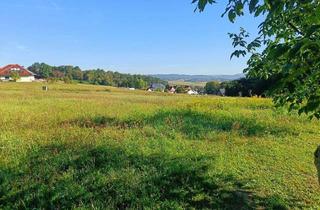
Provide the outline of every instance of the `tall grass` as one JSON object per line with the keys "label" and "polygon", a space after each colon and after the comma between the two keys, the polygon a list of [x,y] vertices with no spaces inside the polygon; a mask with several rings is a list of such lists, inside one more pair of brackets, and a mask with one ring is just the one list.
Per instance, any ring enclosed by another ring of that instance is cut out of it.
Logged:
{"label": "tall grass", "polygon": [[306,118],[274,109],[270,99],[202,97],[133,91],[101,86],[50,84],[48,92],[42,91],[40,83],[26,84],[2,83],[0,90],[0,209],[128,209],[254,209],[261,208],[280,209],[307,208],[320,209],[320,192],[313,160],[313,152],[320,141],[320,125],[318,121],[310,121]]}

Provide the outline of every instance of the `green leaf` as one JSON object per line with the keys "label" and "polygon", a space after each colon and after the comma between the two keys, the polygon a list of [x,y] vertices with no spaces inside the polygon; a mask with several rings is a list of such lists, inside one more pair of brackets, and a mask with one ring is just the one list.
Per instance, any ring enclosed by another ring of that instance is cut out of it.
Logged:
{"label": "green leaf", "polygon": [[235,11],[238,16],[243,15],[243,7],[244,7],[242,2],[241,1],[237,1],[235,7]]}
{"label": "green leaf", "polygon": [[196,7],[195,11],[198,10],[201,12],[203,12],[205,8],[208,3],[211,4],[215,3],[215,0],[192,0],[192,4],[197,3],[198,3],[197,5],[197,9]]}
{"label": "green leaf", "polygon": [[251,0],[249,4],[249,9],[250,13],[253,13],[256,9],[257,3],[258,5],[259,0]]}
{"label": "green leaf", "polygon": [[232,8],[230,11],[229,9],[228,17],[231,22],[234,23],[236,16],[236,14],[234,10]]}
{"label": "green leaf", "polygon": [[255,13],[255,17],[259,16],[263,11],[264,13],[265,7],[264,6],[260,6],[256,8]]}

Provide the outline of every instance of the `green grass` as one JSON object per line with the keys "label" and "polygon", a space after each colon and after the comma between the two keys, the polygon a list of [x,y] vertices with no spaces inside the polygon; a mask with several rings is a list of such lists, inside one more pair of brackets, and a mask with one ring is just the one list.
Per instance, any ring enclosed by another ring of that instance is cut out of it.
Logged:
{"label": "green grass", "polygon": [[177,80],[173,81],[168,81],[169,85],[176,86],[174,85],[183,86],[199,87],[205,87],[205,86],[207,82],[191,82],[180,80]]}
{"label": "green grass", "polygon": [[312,154],[320,140],[320,122],[315,120],[310,121],[306,118],[274,109],[269,99],[247,98],[230,98],[178,95],[127,90],[101,86],[50,84],[48,92],[41,91],[41,83],[28,84],[0,83],[0,209],[196,209],[265,209],[320,208],[320,192]]}

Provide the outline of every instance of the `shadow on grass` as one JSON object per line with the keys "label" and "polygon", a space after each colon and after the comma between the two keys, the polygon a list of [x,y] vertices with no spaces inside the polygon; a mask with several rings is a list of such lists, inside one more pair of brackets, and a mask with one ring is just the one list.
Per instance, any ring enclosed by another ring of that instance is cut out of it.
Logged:
{"label": "shadow on grass", "polygon": [[179,132],[189,138],[201,138],[213,131],[232,132],[236,132],[240,135],[249,136],[259,136],[269,134],[278,136],[282,134],[293,133],[290,130],[282,127],[273,126],[271,127],[262,123],[258,123],[255,119],[242,116],[216,115],[216,116],[190,110],[173,110],[171,111],[159,111],[151,116],[137,116],[132,118],[121,120],[116,118],[112,118],[104,116],[98,116],[91,118],[81,118],[65,123],[66,124],[76,125],[81,127],[94,128],[102,128],[112,126],[116,127],[119,129],[142,128],[145,126],[151,126],[162,131],[163,134],[170,131]]}
{"label": "shadow on grass", "polygon": [[192,209],[256,209],[262,207],[270,208],[285,209],[283,202],[277,197],[261,198],[244,187],[246,183],[237,180],[232,176],[225,174],[209,176],[207,171],[209,162],[214,157],[179,157],[157,154],[152,155],[132,154],[114,146],[84,147],[75,148],[74,146],[62,145],[51,145],[29,153],[28,157],[15,169],[0,171],[0,209],[69,209],[79,207],[104,209],[108,208],[115,209],[141,209],[145,208],[158,209],[176,209],[181,208]]}
{"label": "shadow on grass", "polygon": [[318,180],[320,185],[320,145],[319,145],[314,154],[314,158],[315,160],[314,162],[316,166],[318,174]]}

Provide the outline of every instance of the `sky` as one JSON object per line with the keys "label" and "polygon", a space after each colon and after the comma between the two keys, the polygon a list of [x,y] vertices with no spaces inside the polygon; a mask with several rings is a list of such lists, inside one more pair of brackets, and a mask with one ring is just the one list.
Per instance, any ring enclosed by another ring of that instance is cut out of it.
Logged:
{"label": "sky", "polygon": [[257,30],[258,20],[248,16],[238,19],[234,25],[225,18],[221,18],[227,0],[221,0],[214,6],[209,6],[204,13],[194,13],[195,4],[191,4],[191,0],[69,0],[0,0],[0,7],[0,58],[0,67],[13,62],[29,67],[33,62],[44,62],[51,65],[70,65],[79,66],[83,69],[90,69],[99,68],[127,73],[152,74],[204,74],[208,75],[241,73],[246,64],[246,58],[238,59],[234,58],[230,61],[230,55],[233,51],[228,32],[238,32],[241,26],[254,34]]}

